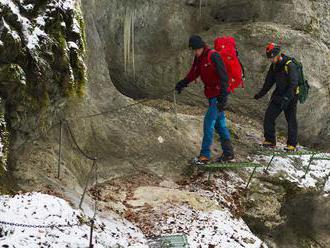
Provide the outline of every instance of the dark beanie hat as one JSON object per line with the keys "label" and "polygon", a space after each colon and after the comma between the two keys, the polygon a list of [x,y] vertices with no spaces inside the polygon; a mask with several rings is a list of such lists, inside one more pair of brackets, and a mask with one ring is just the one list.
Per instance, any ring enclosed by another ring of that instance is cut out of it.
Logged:
{"label": "dark beanie hat", "polygon": [[196,49],[202,48],[205,47],[206,44],[205,43],[200,36],[196,35],[192,35],[189,39],[189,48]]}
{"label": "dark beanie hat", "polygon": [[280,46],[274,43],[269,43],[266,48],[266,54],[268,58],[273,58],[278,55],[281,51],[281,50]]}

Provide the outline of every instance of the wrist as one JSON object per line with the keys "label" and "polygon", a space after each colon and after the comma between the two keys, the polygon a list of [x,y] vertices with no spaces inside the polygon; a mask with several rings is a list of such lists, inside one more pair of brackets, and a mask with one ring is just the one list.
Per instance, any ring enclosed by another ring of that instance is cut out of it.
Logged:
{"label": "wrist", "polygon": [[183,84],[188,85],[189,84],[189,80],[186,78],[180,81],[184,82],[183,83]]}

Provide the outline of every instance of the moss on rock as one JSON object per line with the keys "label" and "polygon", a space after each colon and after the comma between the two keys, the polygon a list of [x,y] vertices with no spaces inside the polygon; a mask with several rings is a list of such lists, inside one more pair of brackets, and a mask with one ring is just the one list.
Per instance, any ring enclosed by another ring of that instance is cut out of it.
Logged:
{"label": "moss on rock", "polygon": [[13,1],[9,3],[0,3],[0,13],[1,17],[0,24],[0,95],[6,103],[2,114],[6,116],[9,131],[13,134],[11,140],[18,140],[23,141],[27,138],[47,130],[53,121],[55,114],[61,111],[63,105],[57,104],[64,102],[64,98],[84,95],[84,89],[87,82],[86,71],[84,60],[86,48],[86,37],[84,29],[84,22],[81,11],[75,5],[63,7],[62,2],[41,0],[35,1]]}

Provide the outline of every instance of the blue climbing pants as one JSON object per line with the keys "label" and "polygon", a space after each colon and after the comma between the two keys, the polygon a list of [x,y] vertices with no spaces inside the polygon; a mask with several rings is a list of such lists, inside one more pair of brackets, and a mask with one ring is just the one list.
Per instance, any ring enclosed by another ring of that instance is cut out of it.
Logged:
{"label": "blue climbing pants", "polygon": [[211,157],[211,153],[210,149],[213,142],[214,130],[215,128],[218,133],[219,134],[223,152],[226,154],[231,152],[233,151],[227,151],[226,148],[228,149],[224,144],[225,141],[230,140],[230,133],[226,125],[226,120],[225,113],[223,112],[219,112],[218,108],[217,107],[217,98],[210,98],[209,101],[209,106],[204,119],[204,128],[203,126],[204,134],[200,155],[206,156],[206,157],[210,159]]}

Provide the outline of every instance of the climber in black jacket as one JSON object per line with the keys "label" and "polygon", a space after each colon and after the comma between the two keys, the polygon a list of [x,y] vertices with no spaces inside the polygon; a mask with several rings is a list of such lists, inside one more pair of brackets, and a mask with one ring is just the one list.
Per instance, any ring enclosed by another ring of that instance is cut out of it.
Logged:
{"label": "climber in black jacket", "polygon": [[272,87],[276,83],[276,88],[272,95],[270,102],[265,114],[264,121],[264,135],[265,139],[263,146],[272,148],[276,146],[275,122],[278,116],[284,111],[288,126],[287,151],[295,151],[297,144],[298,127],[296,114],[297,108],[298,97],[297,93],[299,77],[297,68],[296,66],[289,57],[281,53],[280,46],[270,42],[266,49],[266,54],[272,63],[269,69],[263,88],[253,97],[256,99],[263,97]]}

